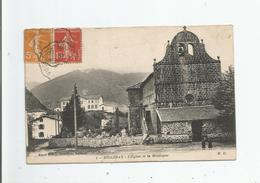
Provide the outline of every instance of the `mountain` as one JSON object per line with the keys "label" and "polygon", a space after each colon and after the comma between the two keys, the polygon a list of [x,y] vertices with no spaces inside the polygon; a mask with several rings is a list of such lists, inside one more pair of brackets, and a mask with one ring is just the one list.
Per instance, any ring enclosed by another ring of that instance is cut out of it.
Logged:
{"label": "mountain", "polygon": [[31,111],[37,109],[41,109],[46,111],[49,112],[49,109],[46,108],[32,93],[26,88],[25,89],[25,97],[26,111]]}
{"label": "mountain", "polygon": [[31,90],[40,84],[41,83],[35,82],[26,82],[26,88],[29,90]]}
{"label": "mountain", "polygon": [[59,100],[63,97],[71,96],[74,84],[77,83],[79,94],[95,95],[102,95],[105,101],[109,101],[127,105],[128,101],[127,93],[126,88],[143,80],[144,80],[148,73],[132,73],[122,74],[105,70],[89,69],[84,71],[76,70],[48,81],[37,86],[31,90],[34,95],[47,107],[52,108],[59,106]]}

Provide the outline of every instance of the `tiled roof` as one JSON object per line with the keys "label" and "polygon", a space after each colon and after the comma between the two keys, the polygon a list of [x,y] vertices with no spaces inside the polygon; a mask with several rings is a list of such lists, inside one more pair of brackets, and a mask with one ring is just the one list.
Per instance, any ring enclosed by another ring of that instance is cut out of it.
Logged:
{"label": "tiled roof", "polygon": [[187,121],[194,120],[201,120],[212,119],[216,118],[219,114],[219,110],[217,110],[214,106],[210,105],[206,105],[208,106],[189,106],[185,107],[169,108],[162,108],[156,109],[156,111],[158,115],[161,122]]}

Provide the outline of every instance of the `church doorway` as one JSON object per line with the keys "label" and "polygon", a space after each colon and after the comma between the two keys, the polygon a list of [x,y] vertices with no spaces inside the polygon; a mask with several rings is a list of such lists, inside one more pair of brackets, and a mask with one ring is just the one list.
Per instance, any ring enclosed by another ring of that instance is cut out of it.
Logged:
{"label": "church doorway", "polygon": [[197,142],[202,140],[202,121],[193,121],[192,124],[192,141]]}

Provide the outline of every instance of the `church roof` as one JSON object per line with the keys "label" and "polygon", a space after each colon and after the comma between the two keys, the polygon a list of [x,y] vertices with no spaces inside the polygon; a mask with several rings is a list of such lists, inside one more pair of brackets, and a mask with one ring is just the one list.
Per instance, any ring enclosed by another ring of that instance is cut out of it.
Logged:
{"label": "church roof", "polygon": [[[172,64],[190,64],[199,63],[197,64],[206,63],[220,63],[220,61],[221,60],[212,58],[207,52],[204,45],[203,40],[200,41],[197,35],[190,31],[189,32],[185,26],[184,26],[182,31],[176,34],[172,40],[171,45],[168,40],[168,43],[166,49],[165,55],[162,60],[154,64],[157,65],[162,65],[171,63]],[[179,48],[182,48],[182,52],[179,51]]]}
{"label": "church roof", "polygon": [[184,107],[168,108],[160,108],[156,109],[156,111],[161,122],[175,122],[182,121],[201,120],[214,119],[218,116],[220,111],[216,109],[213,105],[208,105],[204,106],[188,106]]}
{"label": "church roof", "polygon": [[176,34],[177,35],[173,38],[172,43],[181,42],[193,42],[198,43],[200,42],[198,37],[193,33],[189,31],[186,30],[186,27],[184,30]]}

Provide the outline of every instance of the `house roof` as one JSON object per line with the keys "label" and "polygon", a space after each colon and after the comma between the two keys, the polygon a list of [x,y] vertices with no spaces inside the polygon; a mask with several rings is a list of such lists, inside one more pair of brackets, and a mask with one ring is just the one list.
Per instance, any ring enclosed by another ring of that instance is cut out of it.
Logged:
{"label": "house roof", "polygon": [[149,74],[143,81],[131,86],[127,88],[127,90],[132,89],[137,89],[142,88],[145,83],[146,83],[153,77],[154,73],[153,72]]}
{"label": "house roof", "polygon": [[137,89],[141,88],[141,86],[142,82],[140,82],[136,84],[128,87],[127,90],[132,89]]}
{"label": "house roof", "polygon": [[155,72],[153,72],[149,74],[142,83],[141,86],[141,87],[147,83],[152,77],[153,79],[154,73]]}
{"label": "house roof", "polygon": [[216,109],[213,105],[208,105],[206,106],[189,106],[185,107],[169,108],[162,108],[156,109],[156,111],[161,122],[187,121],[196,120],[200,120],[213,119],[217,117],[218,116],[220,111]]}
{"label": "house roof", "polygon": [[30,121],[31,122],[33,122],[39,120],[41,118],[47,118],[55,120],[62,121],[61,119],[58,119],[56,115],[43,115]]}
{"label": "house roof", "polygon": [[59,100],[62,101],[68,101],[72,98],[70,97],[63,97]]}
{"label": "house roof", "polygon": [[[93,99],[98,99],[103,96],[99,95],[88,95],[84,96],[80,95],[80,97],[86,99],[86,100]],[[62,101],[68,101],[72,98],[70,97],[63,97],[59,100]]]}
{"label": "house roof", "polygon": [[28,113],[37,112],[48,112],[46,110],[40,109],[32,109],[27,111]]}
{"label": "house roof", "polygon": [[80,97],[88,100],[91,99],[98,99],[103,97],[100,95],[86,95],[84,96],[80,96]]}

